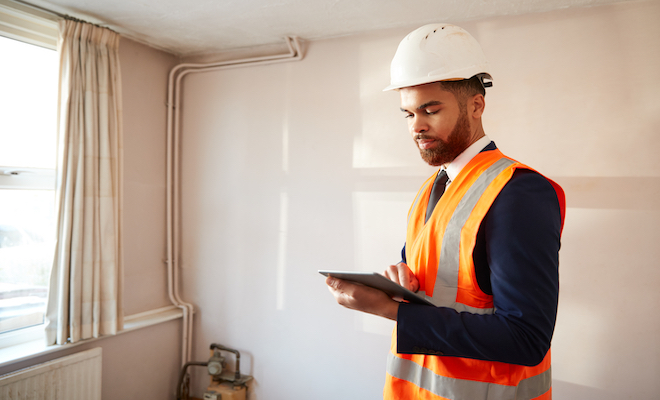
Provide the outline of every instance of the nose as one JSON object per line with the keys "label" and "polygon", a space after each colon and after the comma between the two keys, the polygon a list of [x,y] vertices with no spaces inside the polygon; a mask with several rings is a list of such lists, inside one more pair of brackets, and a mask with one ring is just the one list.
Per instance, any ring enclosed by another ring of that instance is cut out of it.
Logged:
{"label": "nose", "polygon": [[418,117],[411,119],[409,128],[412,134],[418,134],[428,132],[429,128],[427,123],[425,122],[423,118],[417,118]]}

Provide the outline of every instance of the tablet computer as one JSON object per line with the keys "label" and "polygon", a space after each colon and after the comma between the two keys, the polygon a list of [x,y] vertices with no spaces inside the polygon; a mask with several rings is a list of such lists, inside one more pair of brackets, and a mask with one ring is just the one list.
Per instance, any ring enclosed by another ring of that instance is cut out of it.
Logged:
{"label": "tablet computer", "polygon": [[395,298],[403,299],[409,302],[434,306],[435,305],[421,295],[413,292],[390,280],[384,276],[375,272],[336,271],[326,270],[317,271],[324,276],[330,276],[354,282],[375,288],[380,290]]}

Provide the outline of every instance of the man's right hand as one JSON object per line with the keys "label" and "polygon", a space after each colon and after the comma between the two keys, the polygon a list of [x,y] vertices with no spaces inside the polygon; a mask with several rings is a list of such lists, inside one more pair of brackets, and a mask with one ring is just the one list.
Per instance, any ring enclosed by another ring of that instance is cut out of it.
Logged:
{"label": "man's right hand", "polygon": [[395,265],[390,265],[384,272],[384,276],[411,291],[416,292],[419,290],[419,281],[409,268],[405,263],[402,262]]}

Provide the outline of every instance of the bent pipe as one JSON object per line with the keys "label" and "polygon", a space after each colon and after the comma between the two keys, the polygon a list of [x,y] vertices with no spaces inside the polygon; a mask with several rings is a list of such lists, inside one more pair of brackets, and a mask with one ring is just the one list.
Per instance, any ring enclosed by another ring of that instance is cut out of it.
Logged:
{"label": "bent pipe", "polygon": [[222,350],[234,353],[236,356],[236,362],[235,369],[236,367],[235,376],[235,380],[239,380],[241,376],[240,369],[240,355],[239,351],[234,349],[228,348],[219,344],[212,343],[210,346],[211,351],[212,350],[216,350],[214,349]]}

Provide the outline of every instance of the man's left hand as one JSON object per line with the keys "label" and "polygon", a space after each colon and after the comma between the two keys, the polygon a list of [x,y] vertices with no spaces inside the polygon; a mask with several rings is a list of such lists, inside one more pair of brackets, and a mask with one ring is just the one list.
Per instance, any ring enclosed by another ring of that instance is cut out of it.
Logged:
{"label": "man's left hand", "polygon": [[385,293],[377,289],[336,278],[328,277],[326,281],[330,291],[335,297],[338,303],[343,306],[352,309],[384,317],[396,321],[399,303],[393,300]]}

